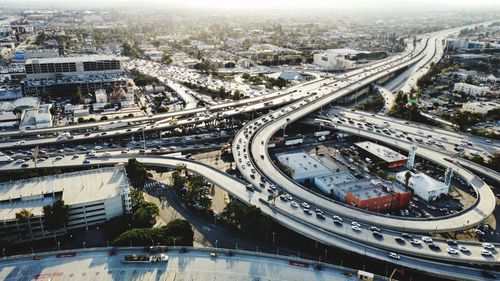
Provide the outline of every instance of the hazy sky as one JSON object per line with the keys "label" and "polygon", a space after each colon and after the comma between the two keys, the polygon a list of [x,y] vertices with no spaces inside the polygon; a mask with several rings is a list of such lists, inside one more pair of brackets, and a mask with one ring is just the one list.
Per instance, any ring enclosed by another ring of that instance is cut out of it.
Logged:
{"label": "hazy sky", "polygon": [[243,8],[258,9],[277,8],[286,10],[303,8],[312,9],[319,9],[323,8],[343,10],[344,9],[370,9],[383,10],[408,9],[423,9],[427,8],[440,9],[458,8],[458,9],[475,7],[482,8],[500,8],[500,0],[88,0],[84,1],[80,0],[0,0],[0,4],[5,3],[28,7],[34,3],[33,7],[49,6],[53,8],[59,7],[72,6],[105,7],[130,5],[148,8],[152,8],[156,7],[160,8],[177,7],[198,8],[202,9],[211,8],[221,9],[220,8],[234,9]]}

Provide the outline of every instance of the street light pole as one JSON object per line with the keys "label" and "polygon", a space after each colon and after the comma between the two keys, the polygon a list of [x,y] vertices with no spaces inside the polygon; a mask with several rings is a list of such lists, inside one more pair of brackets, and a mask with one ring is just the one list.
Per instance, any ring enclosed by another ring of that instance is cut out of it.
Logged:
{"label": "street light pole", "polygon": [[272,232],[272,237],[273,247],[275,244],[275,232]]}

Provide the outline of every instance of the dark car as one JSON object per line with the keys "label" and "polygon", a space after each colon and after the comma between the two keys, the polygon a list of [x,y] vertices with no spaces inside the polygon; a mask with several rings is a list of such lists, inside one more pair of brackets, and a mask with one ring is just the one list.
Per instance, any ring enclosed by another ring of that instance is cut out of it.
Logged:
{"label": "dark car", "polygon": [[493,273],[489,271],[482,271],[481,273],[483,277],[485,277],[491,279],[496,279],[496,275]]}
{"label": "dark car", "polygon": [[438,251],[440,250],[440,247],[437,245],[433,243],[429,243],[428,246],[430,249]]}

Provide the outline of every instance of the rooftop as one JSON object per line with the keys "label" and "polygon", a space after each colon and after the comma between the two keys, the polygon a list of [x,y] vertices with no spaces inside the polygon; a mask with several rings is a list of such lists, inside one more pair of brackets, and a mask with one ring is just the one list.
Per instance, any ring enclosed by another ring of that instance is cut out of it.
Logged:
{"label": "rooftop", "polygon": [[73,205],[88,202],[103,200],[120,194],[122,187],[129,187],[129,182],[123,167],[119,166],[68,173],[25,180],[4,183],[0,184],[0,220],[15,219],[15,213],[25,208],[30,211],[35,215],[41,215],[43,206],[52,203],[54,199],[51,195],[62,194],[62,199],[68,205]]}
{"label": "rooftop", "polygon": [[[425,188],[426,191],[440,190],[448,187],[443,183],[429,176],[424,173],[414,173],[410,171],[409,171],[411,175],[410,179],[415,185],[416,186],[420,188]],[[402,171],[396,174],[397,179],[401,182],[405,182],[405,175],[407,171]]]}
{"label": "rooftop", "polygon": [[330,170],[318,161],[306,153],[302,151],[301,152],[281,153],[276,155],[279,162],[293,169],[293,178],[296,179],[313,178],[313,177],[329,175],[332,173]]}
{"label": "rooftop", "polygon": [[399,184],[394,182],[389,181],[385,181],[378,179],[365,179],[367,180],[352,181],[336,185],[338,186],[336,187],[346,193],[350,192],[360,200],[364,200],[386,196],[393,193],[402,193],[407,192],[405,188]]}
{"label": "rooftop", "polygon": [[408,158],[407,157],[393,150],[381,145],[376,144],[372,142],[366,141],[362,142],[355,143],[355,145],[364,150],[372,154],[386,162],[393,162],[398,161],[405,160]]}
{"label": "rooftop", "polygon": [[339,172],[329,175],[322,176],[316,177],[319,181],[320,180],[330,188],[332,188],[337,185],[340,184],[357,180],[354,176],[347,172],[342,171],[344,172]]}
{"label": "rooftop", "polygon": [[90,61],[111,60],[126,60],[126,57],[121,57],[110,55],[89,55],[87,56],[64,57],[44,58],[34,59],[30,59],[26,60],[25,64],[29,64],[38,63],[40,64],[45,63],[59,63],[82,62]]}

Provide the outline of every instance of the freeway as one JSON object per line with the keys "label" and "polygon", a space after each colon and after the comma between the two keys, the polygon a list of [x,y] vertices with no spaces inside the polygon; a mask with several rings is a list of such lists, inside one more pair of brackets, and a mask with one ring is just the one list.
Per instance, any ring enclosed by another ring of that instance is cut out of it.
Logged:
{"label": "freeway", "polygon": [[[37,164],[38,168],[45,167],[79,167],[87,165],[109,165],[126,162],[133,157],[148,166],[155,166],[172,168],[179,164],[184,164],[189,171],[200,174],[216,184],[243,202],[261,207],[263,212],[280,223],[300,233],[329,245],[334,245],[351,251],[399,264],[408,265],[424,271],[440,272],[440,270],[448,273],[459,268],[458,277],[465,279],[474,279],[480,274],[479,270],[467,267],[459,267],[455,265],[447,265],[437,262],[427,261],[426,258],[449,261],[459,263],[498,264],[498,252],[494,252],[497,256],[485,257],[480,254],[480,246],[475,243],[460,242],[461,245],[467,247],[470,252],[457,255],[448,254],[445,249],[450,246],[443,239],[434,239],[434,243],[442,249],[438,251],[432,250],[423,243],[416,247],[407,241],[402,244],[396,242],[395,237],[399,237],[397,232],[382,231],[383,235],[382,239],[374,237],[366,224],[362,224],[359,232],[353,230],[347,220],[341,225],[335,224],[330,216],[324,219],[319,218],[306,213],[299,209],[291,208],[288,203],[280,200],[272,204],[266,202],[268,193],[259,189],[253,192],[246,189],[246,183],[232,176],[218,170],[208,165],[182,158],[162,156],[122,155],[111,152],[111,156],[92,158],[89,164],[83,164],[82,159],[86,156],[74,157],[68,157],[52,162],[46,161]],[[15,162],[0,166],[0,170],[8,170],[19,169]],[[397,251],[401,256],[401,260],[393,260],[388,257],[389,251]],[[30,164],[27,169],[34,168],[34,162],[26,162]],[[421,236],[414,235],[418,240]]]}
{"label": "freeway", "polygon": [[[471,183],[478,193],[479,200],[475,206],[465,212],[452,217],[445,217],[437,219],[417,220],[394,218],[367,212],[333,202],[326,198],[309,191],[292,181],[281,172],[275,172],[279,169],[271,162],[267,149],[267,144],[272,136],[279,130],[310,113],[327,105],[333,100],[340,98],[359,89],[360,85],[366,85],[375,81],[390,73],[417,62],[427,57],[426,53],[434,51],[443,34],[437,34],[425,41],[425,52],[421,51],[396,64],[389,63],[389,67],[380,67],[374,66],[375,70],[370,70],[362,77],[356,76],[357,79],[347,79],[335,84],[331,89],[318,89],[318,94],[312,101],[307,98],[283,108],[277,114],[273,113],[261,117],[247,124],[237,135],[233,144],[233,155],[238,158],[237,167],[247,180],[257,187],[277,186],[287,192],[301,200],[324,210],[329,214],[335,214],[392,229],[419,232],[436,232],[457,230],[470,227],[479,223],[495,209],[494,197],[489,187],[472,173],[445,160],[442,154],[432,151],[420,150],[420,153],[433,153],[431,159],[438,158],[443,166],[445,162],[449,166],[453,166],[453,170]],[[390,245],[378,242],[378,247],[390,247]],[[453,30],[444,33],[457,32]],[[422,254],[410,251],[417,255]],[[369,244],[368,240],[363,243]],[[480,249],[480,245],[476,245]]]}
{"label": "freeway", "polygon": [[[96,248],[78,249],[70,251],[46,252],[37,254],[38,260],[34,260],[32,255],[8,257],[0,261],[0,279],[10,281],[37,280],[71,280],[76,281],[99,280],[128,280],[132,281],[157,280],[171,281],[178,280],[291,280],[298,278],[305,280],[352,280],[352,278],[344,275],[345,271],[357,273],[356,271],[348,268],[323,264],[321,272],[312,268],[316,262],[310,260],[231,249],[233,256],[224,255],[227,249],[220,248],[199,248],[185,247],[186,253],[179,252],[181,247],[169,247],[167,254],[169,259],[167,263],[150,263],[144,264],[138,263],[124,264],[121,259],[126,255],[144,255],[144,249],[137,247],[126,247],[117,248],[117,254],[112,256],[108,255],[109,248]],[[214,251],[220,255],[215,259],[209,254]],[[382,277],[377,276],[377,280],[388,280]],[[296,262],[298,266],[291,266],[291,262]],[[64,257],[58,256],[58,254],[68,254]]]}

